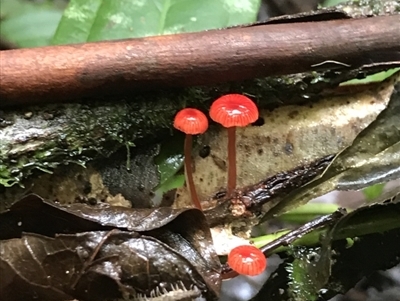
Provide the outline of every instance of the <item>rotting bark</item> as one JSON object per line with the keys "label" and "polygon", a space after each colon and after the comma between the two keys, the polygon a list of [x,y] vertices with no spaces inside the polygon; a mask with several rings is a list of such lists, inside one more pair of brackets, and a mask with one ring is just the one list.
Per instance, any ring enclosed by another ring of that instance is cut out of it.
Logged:
{"label": "rotting bark", "polygon": [[[216,207],[205,211],[208,222],[211,227],[227,223],[231,223],[238,220],[240,215],[246,219],[246,227],[251,230],[252,221],[256,225],[259,221],[256,217],[261,215],[263,205],[278,195],[282,196],[293,189],[304,185],[323,172],[333,159],[335,155],[329,155],[310,164],[298,167],[292,170],[279,173],[260,182],[241,189],[237,189],[232,197],[227,197],[225,193],[220,193],[207,200]],[[242,214],[235,214],[235,211]]]}
{"label": "rotting bark", "polygon": [[245,94],[255,98],[260,108],[267,108],[271,109],[280,105],[286,105],[316,100],[327,90],[331,89],[330,93],[334,93],[334,89],[340,81],[353,78],[361,71],[355,70],[336,75],[332,79],[322,74],[298,75],[276,78],[256,79],[240,83],[225,84],[213,87],[196,87],[142,94],[116,101],[94,101],[90,105],[80,104],[56,104],[29,107],[22,109],[6,109],[0,112],[0,184],[6,186],[15,184],[26,178],[36,169],[49,172],[61,164],[77,163],[82,165],[94,158],[108,156],[121,147],[148,144],[162,136],[171,134],[173,116],[177,111],[186,106],[194,106],[206,112],[212,100],[223,94],[233,92]]}
{"label": "rotting bark", "polygon": [[[240,190],[244,201],[251,200],[250,207],[257,213],[264,202],[268,202],[268,206],[275,204],[276,194],[283,195],[281,190],[292,190],[310,180],[320,168],[312,165],[308,168],[308,164],[327,155],[337,153],[350,144],[358,133],[374,120],[379,111],[385,108],[393,89],[393,82],[397,79],[395,75],[383,83],[365,86],[363,92],[325,99],[308,105],[283,107],[273,111],[261,110],[260,114],[265,120],[265,124],[250,127],[244,136],[242,131],[238,132],[238,142],[240,146],[238,188],[250,186],[250,190]],[[128,206],[130,200],[133,207],[153,207],[160,203],[153,203],[154,192],[160,181],[158,170],[154,159],[159,153],[159,148],[154,144],[150,147],[138,147],[130,150],[130,159],[127,163],[127,155],[124,149],[107,159],[102,159],[84,168],[75,165],[55,169],[54,174],[46,174],[20,182],[25,185],[25,190],[16,186],[0,193],[1,199],[6,203],[10,204],[28,191],[38,194],[49,200],[56,200],[61,203],[70,203],[83,201],[98,200]],[[203,208],[211,208],[218,204],[221,194],[217,194],[215,198],[210,199],[221,187],[225,187],[226,171],[218,165],[216,159],[223,161],[226,156],[226,142],[223,135],[225,131],[213,125],[208,134],[201,137],[199,145],[209,145],[212,155],[202,158],[197,152],[193,152],[196,170],[195,177]],[[174,206],[179,208],[190,206],[189,198],[184,192],[184,188],[180,188]],[[55,155],[48,151],[40,151],[44,155],[38,163],[47,162],[52,163],[50,155]],[[264,178],[269,178],[268,182],[253,186]],[[24,170],[35,167],[33,157],[31,165],[27,165]],[[81,152],[90,155],[90,148]],[[304,172],[295,168],[305,166]],[[71,159],[67,154],[56,154]],[[174,143],[181,141],[174,136]],[[321,120],[326,113],[330,116]],[[27,159],[28,153],[20,158]],[[269,164],[273,157],[275,164]],[[314,124],[319,124],[316,132]],[[249,134],[255,139],[247,139]],[[289,144],[291,149],[284,149]],[[219,141],[218,145],[211,141]],[[287,171],[295,169],[293,173]]]}
{"label": "rotting bark", "polygon": [[[14,110],[8,109],[0,112],[0,184],[8,186],[18,182],[30,174],[33,169],[50,170],[62,163],[74,162],[79,164],[83,164],[99,155],[108,156],[122,146],[137,145],[143,142],[148,143],[162,132],[169,134],[174,114],[183,107],[190,105],[205,109],[214,97],[231,89],[228,85],[215,90],[211,88],[189,88],[178,91],[162,91],[154,93],[138,95],[127,99],[118,99],[118,101],[94,101],[90,105],[76,104],[47,105]],[[255,95],[268,95],[274,88],[265,81],[254,80],[242,90]],[[272,102],[278,103],[279,99],[274,96]]]}
{"label": "rotting bark", "polygon": [[342,19],[314,22],[295,22],[285,23],[235,27],[222,30],[213,30],[200,32],[126,40],[2,51],[2,70],[0,80],[0,96],[3,100],[2,105],[15,105],[24,103],[57,102],[81,98],[110,96],[122,93],[134,93],[138,90],[171,87],[180,87],[198,85],[211,85],[232,81],[239,81],[257,77],[287,74],[317,70],[339,69],[344,70],[355,69],[367,64],[400,61],[399,47],[400,43],[400,15],[354,19]]}

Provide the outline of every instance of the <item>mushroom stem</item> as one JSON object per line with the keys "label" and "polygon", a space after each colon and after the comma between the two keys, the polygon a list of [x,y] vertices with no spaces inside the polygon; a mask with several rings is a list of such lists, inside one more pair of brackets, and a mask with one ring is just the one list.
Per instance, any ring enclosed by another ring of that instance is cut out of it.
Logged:
{"label": "mushroom stem", "polygon": [[199,200],[197,195],[193,179],[193,174],[191,158],[192,148],[192,135],[188,134],[187,133],[185,137],[184,148],[184,162],[186,175],[190,194],[194,206],[200,210],[202,210],[202,208]]}
{"label": "mushroom stem", "polygon": [[227,194],[230,198],[236,188],[236,139],[235,135],[237,126],[244,127],[258,120],[259,114],[257,107],[253,101],[244,95],[236,94],[227,94],[214,101],[210,108],[210,116],[212,120],[219,123],[228,129],[228,181]]}
{"label": "mushroom stem", "polygon": [[230,196],[233,192],[236,187],[236,133],[236,127],[229,127],[228,129],[227,127],[228,133],[228,180],[227,195]]}

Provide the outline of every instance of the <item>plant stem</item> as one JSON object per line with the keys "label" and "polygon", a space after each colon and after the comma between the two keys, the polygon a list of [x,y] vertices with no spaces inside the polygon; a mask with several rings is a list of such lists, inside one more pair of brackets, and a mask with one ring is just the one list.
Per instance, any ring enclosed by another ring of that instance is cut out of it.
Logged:
{"label": "plant stem", "polygon": [[228,130],[228,180],[227,195],[230,196],[233,192],[236,187],[236,127],[230,127],[226,130]]}
{"label": "plant stem", "polygon": [[193,179],[193,174],[191,158],[192,146],[192,135],[186,134],[185,138],[184,147],[184,159],[185,171],[187,178],[188,185],[191,198],[194,205],[194,206],[200,210],[202,210],[202,208],[199,200],[197,195]]}
{"label": "plant stem", "polygon": [[339,209],[339,206],[335,204],[323,203],[308,203],[301,206],[279,216],[278,219],[282,220],[282,221],[300,224],[306,223],[318,217],[319,216],[326,215],[330,214]]}
{"label": "plant stem", "polygon": [[361,208],[348,214],[339,221],[337,219],[340,215],[340,211],[337,211],[333,214],[321,217],[292,231],[284,230],[275,233],[262,236],[251,239],[252,243],[263,251],[266,256],[287,250],[289,245],[293,245],[312,246],[321,243],[321,236],[327,234],[327,230],[321,228],[327,223],[342,223],[336,228],[332,240],[349,239],[375,233],[383,233],[400,227],[400,221],[398,217],[398,203],[385,204],[375,205],[375,208],[367,207]]}

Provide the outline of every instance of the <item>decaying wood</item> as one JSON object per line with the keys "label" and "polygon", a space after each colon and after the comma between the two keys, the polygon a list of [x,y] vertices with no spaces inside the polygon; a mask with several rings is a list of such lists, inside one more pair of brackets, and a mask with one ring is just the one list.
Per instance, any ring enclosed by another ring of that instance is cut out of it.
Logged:
{"label": "decaying wood", "polygon": [[126,94],[141,89],[153,90],[163,87],[178,87],[196,85],[207,85],[273,75],[289,74],[313,70],[357,68],[366,64],[400,60],[400,15],[355,19],[342,19],[328,21],[261,25],[165,36],[82,44],[2,51],[1,56],[2,66],[0,78],[0,90],[1,106],[17,105],[24,103],[57,102],[79,98],[116,95],[122,91]]}
{"label": "decaying wood", "polygon": [[[305,92],[315,96],[319,93],[313,89],[305,91],[294,85],[291,78],[286,85],[274,80],[263,79],[250,81],[246,83],[198,88],[188,88],[176,91],[160,91],[149,94],[136,94],[128,98],[104,101],[92,101],[89,105],[76,103],[64,104],[50,104],[17,109],[7,108],[0,112],[0,184],[8,186],[18,182],[30,175],[32,170],[37,169],[50,171],[58,165],[73,162],[83,164],[99,155],[107,156],[123,146],[148,144],[159,135],[170,134],[173,118],[177,111],[186,106],[193,106],[207,110],[212,100],[221,95],[233,91],[255,96],[258,100],[260,107],[271,107],[283,102],[288,103],[293,103],[306,100],[301,94]],[[280,95],[281,91],[285,94],[290,93],[294,98],[288,99]]]}
{"label": "decaying wood", "polygon": [[[275,204],[275,196],[305,183],[315,176],[315,172],[322,171],[328,161],[317,167],[311,164],[330,154],[335,154],[351,143],[356,135],[372,121],[380,111],[384,109],[391,95],[395,76],[383,83],[365,86],[363,91],[350,92],[345,96],[330,97],[307,105],[281,107],[273,111],[261,110],[261,115],[265,124],[238,130],[238,186],[243,197],[259,204],[254,213],[258,212],[265,201],[270,206]],[[100,200],[120,205],[137,207],[157,206],[152,200],[159,181],[158,167],[154,162],[154,157],[158,155],[159,149],[154,145],[150,147],[138,147],[130,151],[129,170],[127,170],[127,154],[123,152],[124,148],[108,159],[101,159],[99,163],[89,163],[86,168],[74,164],[55,169],[53,174],[45,174],[18,182],[25,185],[25,189],[15,185],[0,196],[5,206],[10,205],[28,191],[38,194],[49,200],[56,200],[61,203],[72,203],[77,201]],[[76,110],[83,109],[81,116],[87,115],[92,117],[84,122],[75,116],[75,105],[59,105],[60,115],[44,121],[42,115],[32,112],[31,119],[36,119],[36,127],[25,133],[28,140],[23,143],[23,135],[14,135],[22,141],[8,141],[9,153],[2,153],[7,159],[3,161],[1,180],[7,181],[5,173],[10,170],[18,173],[9,175],[10,182],[36,168],[47,168],[51,170],[53,166],[80,159],[83,164],[96,152],[96,148],[104,152],[117,146],[124,145],[105,131],[115,121],[114,132],[118,133],[117,127],[127,124],[114,118],[108,119],[106,107],[89,108],[81,105]],[[203,208],[209,209],[217,206],[226,183],[226,130],[213,124],[207,134],[201,136],[193,153],[195,169],[195,181]],[[179,208],[191,206],[185,186],[179,190],[174,206]],[[224,214],[212,213],[208,221],[215,223],[232,218],[230,211],[221,207]],[[143,110],[133,115],[131,107],[125,106],[130,110],[126,114],[140,121],[137,126],[143,128],[160,125],[152,125],[152,119],[141,121],[139,115]],[[16,118],[17,123],[8,128],[18,130],[18,125],[33,124],[24,119],[24,114],[20,113]],[[210,148],[209,156],[200,155],[203,144]],[[132,121],[132,130],[126,129],[125,135],[131,134],[133,138],[135,133]],[[79,141],[85,144],[80,153],[76,145]],[[113,116],[121,115],[125,107],[121,107]],[[71,140],[63,139],[63,133],[69,133]],[[94,134],[102,139],[86,140]],[[165,126],[170,128],[171,120],[166,119]],[[98,122],[91,124],[91,118],[98,118]],[[153,114],[161,114],[162,107]],[[173,106],[168,114],[174,115]],[[174,137],[175,144],[180,142]],[[51,152],[53,148],[59,152]],[[7,126],[3,131],[9,131]]]}
{"label": "decaying wood", "polygon": [[[250,95],[256,99],[260,108],[271,109],[282,103],[287,104],[303,103],[307,100],[317,100],[321,85],[311,85],[304,91],[304,77],[298,85],[293,85],[290,78],[287,84],[278,85],[270,80],[255,80],[237,85],[223,85],[203,89],[187,88],[180,91],[170,92],[161,91],[157,93],[138,95],[131,98],[117,101],[93,102],[89,105],[79,104],[55,104],[17,109],[6,109],[0,113],[0,163],[0,184],[7,186],[19,183],[30,175],[33,170],[51,171],[61,164],[75,163],[83,164],[99,156],[108,156],[119,148],[131,145],[149,144],[160,136],[171,135],[172,118],[180,108],[187,106],[196,106],[206,112],[212,100],[222,94],[233,91]],[[252,171],[248,171],[243,178],[252,181],[238,184],[245,186],[260,181],[266,174],[254,178],[247,176],[258,174],[259,167],[251,167]],[[276,148],[284,147],[287,143],[286,136],[276,133],[277,141]],[[308,162],[330,153],[323,152],[317,156],[310,158],[308,153],[298,155]],[[270,121],[268,110],[266,110],[265,123],[266,133],[274,134],[268,126]],[[219,187],[225,178],[221,177],[212,187]],[[287,113],[282,112],[283,120],[287,114],[296,109],[288,107]],[[204,194],[208,197],[213,191],[204,192],[200,191],[200,195]],[[294,167],[285,165],[282,170],[290,169]],[[379,105],[380,101],[376,101],[370,107]],[[276,149],[276,154],[287,154]],[[218,147],[219,152],[224,152],[225,148]],[[329,87],[331,83],[325,83],[321,86]],[[201,166],[197,166],[197,171],[202,171]],[[284,98],[284,94],[293,96]],[[378,108],[374,108],[375,114],[378,112]],[[350,88],[346,93],[353,93]],[[344,141],[352,141],[350,137]],[[339,151],[335,148],[331,153]],[[278,171],[272,170],[270,175]],[[248,154],[248,149],[242,155]],[[256,147],[249,148],[257,151]],[[274,163],[278,158],[274,156]],[[373,84],[370,89],[375,89]]]}

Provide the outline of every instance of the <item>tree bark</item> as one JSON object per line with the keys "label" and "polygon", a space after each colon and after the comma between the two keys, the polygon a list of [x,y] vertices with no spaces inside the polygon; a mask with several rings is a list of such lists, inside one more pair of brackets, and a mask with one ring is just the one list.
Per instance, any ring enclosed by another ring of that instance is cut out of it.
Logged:
{"label": "tree bark", "polygon": [[339,69],[355,69],[367,64],[379,62],[396,61],[400,64],[400,15],[355,19],[343,19],[327,21],[261,25],[155,37],[104,42],[1,51],[0,95],[2,107],[27,103],[56,102],[92,97],[91,98],[133,93],[144,89],[151,90],[163,88],[192,86],[197,85],[209,85],[266,76],[289,74],[314,70]]}

